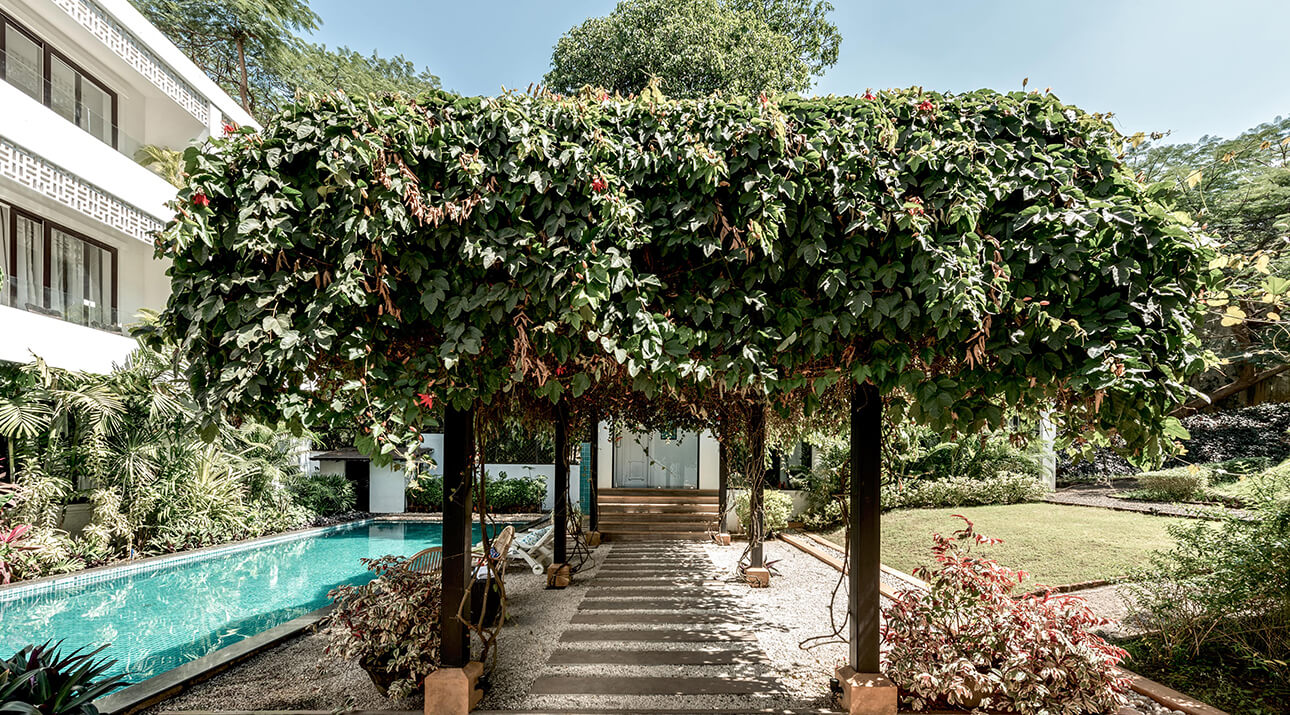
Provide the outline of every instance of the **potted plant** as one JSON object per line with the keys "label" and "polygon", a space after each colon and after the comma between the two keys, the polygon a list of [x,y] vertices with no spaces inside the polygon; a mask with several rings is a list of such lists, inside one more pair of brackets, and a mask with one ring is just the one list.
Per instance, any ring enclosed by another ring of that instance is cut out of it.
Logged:
{"label": "potted plant", "polygon": [[405,569],[406,557],[387,556],[375,559],[362,559],[375,578],[366,584],[341,586],[331,591],[329,596],[337,606],[325,625],[330,639],[326,651],[341,658],[357,662],[367,673],[378,690],[387,697],[404,697],[422,684],[426,676],[439,668],[442,589],[439,573],[413,573]]}

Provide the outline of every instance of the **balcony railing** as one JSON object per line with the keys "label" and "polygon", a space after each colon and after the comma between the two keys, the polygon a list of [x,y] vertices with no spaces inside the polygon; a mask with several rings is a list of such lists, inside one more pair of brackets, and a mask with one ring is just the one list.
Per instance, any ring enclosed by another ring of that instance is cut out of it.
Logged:
{"label": "balcony railing", "polygon": [[124,335],[128,335],[119,322],[116,308],[78,293],[58,291],[46,286],[38,286],[33,290],[28,282],[16,276],[5,274],[3,285],[0,289],[0,305],[6,306],[100,330]]}
{"label": "balcony railing", "polygon": [[92,105],[93,98],[86,95],[96,92],[95,96],[105,100],[109,96],[94,86],[91,90],[82,89],[82,95],[78,100],[75,85],[65,82],[55,82],[45,78],[43,68],[33,65],[30,59],[0,48],[0,79],[17,88],[63,118],[125,155],[133,159],[140,148],[144,146],[143,142],[123,131],[111,115],[111,99],[99,103],[108,105],[96,107]]}

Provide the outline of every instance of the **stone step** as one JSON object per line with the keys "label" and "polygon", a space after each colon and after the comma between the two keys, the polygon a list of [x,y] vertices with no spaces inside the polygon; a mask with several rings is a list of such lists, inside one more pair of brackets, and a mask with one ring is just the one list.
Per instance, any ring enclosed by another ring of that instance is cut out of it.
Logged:
{"label": "stone step", "polygon": [[599,523],[601,527],[608,523],[616,523],[626,521],[648,521],[652,523],[665,523],[703,521],[715,518],[715,512],[709,515],[700,510],[686,509],[677,509],[673,511],[648,511],[634,510],[625,507],[621,510],[602,511]]}
{"label": "stone step", "polygon": [[712,579],[698,573],[687,576],[655,576],[651,577],[611,576],[599,576],[591,579],[592,586],[666,586],[689,587],[701,586]]}
{"label": "stone step", "polygon": [[621,503],[601,503],[598,518],[603,519],[626,513],[700,515],[707,517],[715,518],[718,513],[717,505],[678,503],[660,503],[654,502],[642,503],[625,502]]}
{"label": "stone step", "polygon": [[586,599],[578,605],[578,611],[604,611],[649,610],[658,611],[736,608],[740,602],[727,595],[717,594],[689,599],[670,599],[666,598],[646,599]]}
{"label": "stone step", "polygon": [[632,611],[581,611],[574,614],[570,622],[575,625],[614,625],[618,626],[633,625],[705,625],[723,623],[738,622],[740,618],[728,613],[711,613],[675,612],[659,613]]}
{"label": "stone step", "polygon": [[632,629],[597,628],[593,629],[571,629],[564,632],[559,640],[566,643],[579,642],[650,642],[669,643],[690,642],[697,643],[720,642],[747,642],[756,640],[755,635],[749,631],[725,629],[718,630],[708,629]]}
{"label": "stone step", "polygon": [[612,532],[602,531],[602,540],[609,542],[633,542],[667,540],[687,540],[699,542],[709,541],[710,537],[704,532],[666,531],[643,531],[634,529],[632,530],[621,530]]}
{"label": "stone step", "polygon": [[771,678],[754,678],[738,679],[714,677],[687,677],[683,678],[627,676],[541,676],[534,682],[529,691],[530,695],[668,695],[675,696],[698,695],[750,694],[779,689],[779,685]]}
{"label": "stone step", "polygon": [[601,665],[644,666],[679,665],[731,665],[764,663],[768,660],[762,653],[755,651],[731,649],[699,651],[683,650],[618,650],[614,651],[573,649],[558,649],[551,654],[549,665]]}

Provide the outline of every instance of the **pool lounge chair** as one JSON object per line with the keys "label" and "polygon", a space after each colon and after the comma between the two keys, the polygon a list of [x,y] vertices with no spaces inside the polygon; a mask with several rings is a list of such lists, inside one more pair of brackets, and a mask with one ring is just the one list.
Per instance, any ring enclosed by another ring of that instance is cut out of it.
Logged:
{"label": "pool lounge chair", "polygon": [[530,566],[533,573],[539,575],[544,574],[552,556],[552,544],[554,533],[553,525],[549,525],[528,531],[516,537],[514,541],[512,558],[517,558],[522,560]]}

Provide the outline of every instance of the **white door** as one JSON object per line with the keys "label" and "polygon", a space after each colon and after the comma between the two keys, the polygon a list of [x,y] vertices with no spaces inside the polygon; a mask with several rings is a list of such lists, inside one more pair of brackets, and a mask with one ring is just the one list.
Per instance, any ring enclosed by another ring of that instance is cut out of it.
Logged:
{"label": "white door", "polygon": [[624,433],[615,444],[613,486],[623,488],[698,489],[698,477],[699,440],[697,432],[665,431],[650,433]]}

